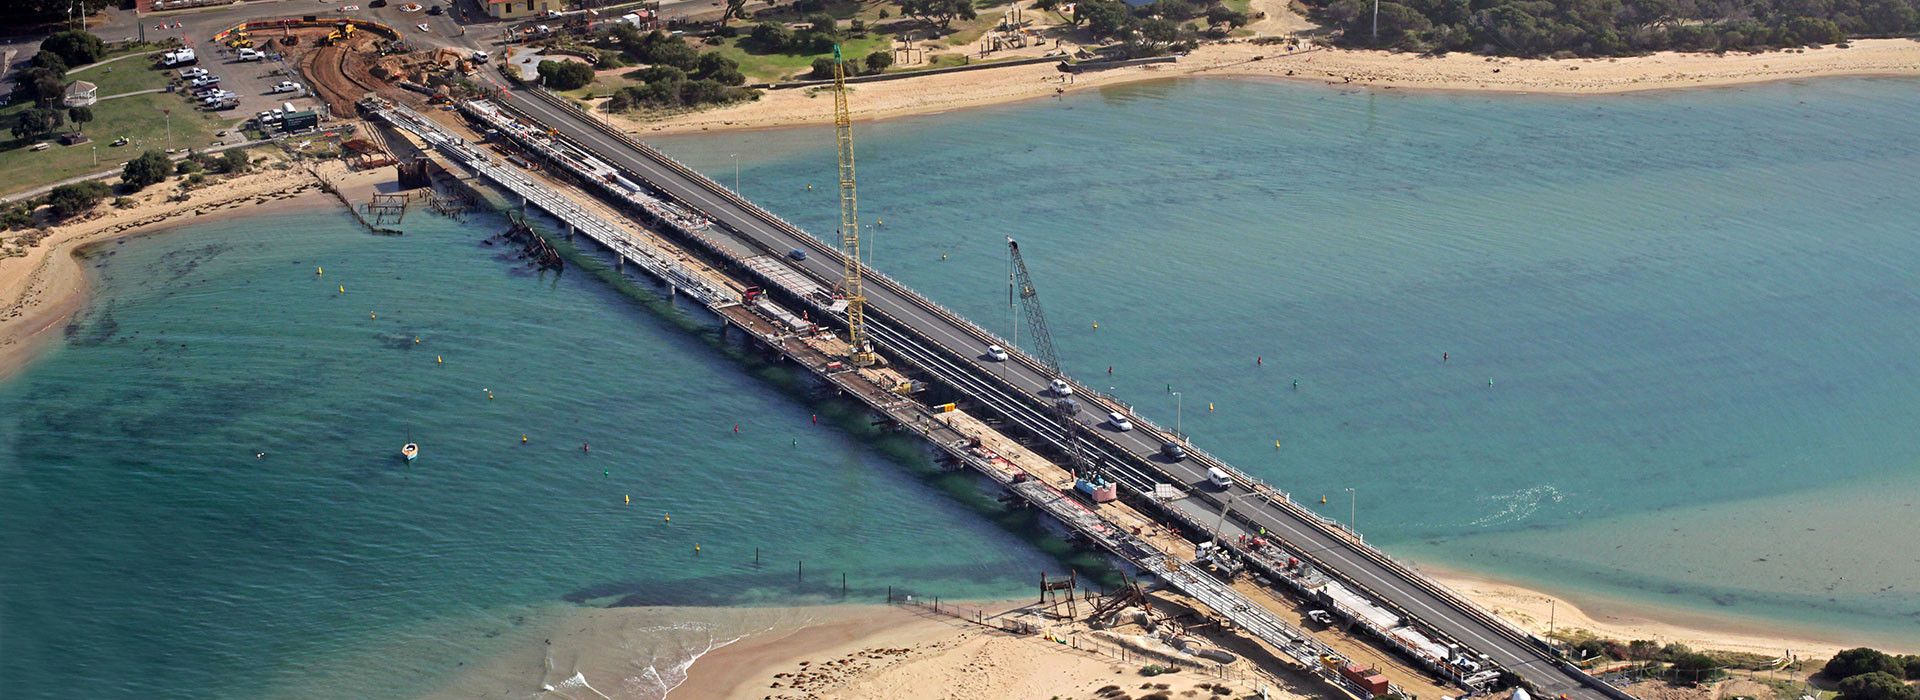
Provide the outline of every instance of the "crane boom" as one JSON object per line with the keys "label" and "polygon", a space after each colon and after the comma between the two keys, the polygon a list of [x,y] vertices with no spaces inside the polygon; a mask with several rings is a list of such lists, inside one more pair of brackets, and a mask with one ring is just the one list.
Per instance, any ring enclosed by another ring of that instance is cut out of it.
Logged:
{"label": "crane boom", "polygon": [[842,292],[847,303],[846,314],[849,328],[848,339],[851,362],[856,366],[870,366],[876,361],[864,327],[864,299],[861,286],[863,273],[860,247],[860,228],[858,219],[854,157],[850,113],[847,101],[844,60],[837,44],[834,50],[833,61],[835,118],[840,189],[841,221],[840,232],[844,265]]}
{"label": "crane boom", "polygon": [[[1054,414],[1067,438],[1067,449],[1070,469],[1079,479],[1075,487],[1097,503],[1117,499],[1117,485],[1107,481],[1088,458],[1085,445],[1089,442],[1085,435],[1086,426],[1077,419],[1078,403],[1069,396],[1055,392]],[[1053,386],[1067,386],[1037,293],[1016,241],[1008,236],[1007,241],[1015,277],[1009,294],[1017,294],[1026,316],[1034,348],[1050,380],[1060,382]]]}

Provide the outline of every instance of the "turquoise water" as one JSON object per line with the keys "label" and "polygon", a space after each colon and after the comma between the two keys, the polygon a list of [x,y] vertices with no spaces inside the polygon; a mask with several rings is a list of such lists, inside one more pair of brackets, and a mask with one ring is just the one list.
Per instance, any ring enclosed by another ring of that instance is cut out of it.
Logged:
{"label": "turquoise water", "polygon": [[[1136,85],[1013,106],[860,126],[861,186],[879,267],[1006,334],[1004,235],[1020,237],[1070,372],[1113,387],[1154,419],[1179,420],[1202,446],[1345,519],[1347,487],[1367,536],[1396,554],[1600,599],[1624,599],[1920,649],[1920,563],[1911,555],[1917,475],[1916,294],[1920,94],[1913,81],[1857,80],[1584,99],[1344,92],[1317,86],[1223,80]],[[866,420],[717,336],[714,321],[576,263],[561,277],[529,275],[479,240],[504,224],[410,215],[401,238],[367,236],[342,212],[318,209],[204,224],[109,246],[90,259],[99,290],[56,349],[0,388],[0,669],[8,698],[383,697],[430,693],[582,603],[724,604],[835,601],[844,571],[854,599],[878,599],[891,584],[958,598],[1024,595],[1059,545],[927,465],[917,445],[868,433]],[[743,191],[817,232],[834,228],[830,134],[802,129],[661,141],[725,182],[739,153]],[[403,467],[396,449],[410,437],[423,445],[419,463]],[[653,655],[664,668],[703,650]]]}
{"label": "turquoise water", "polygon": [[[1245,79],[1125,85],[1053,100],[857,126],[861,205],[877,267],[1008,336],[1006,236],[1019,237],[1068,371],[1092,384],[1111,386],[1163,425],[1178,422],[1205,448],[1345,520],[1353,516],[1372,541],[1411,559],[1542,586],[1580,599],[1655,604],[1802,632],[1920,649],[1920,561],[1911,554],[1920,491],[1919,242],[1919,85],[1910,80],[1862,79],[1576,99],[1352,91]],[[743,192],[816,233],[837,228],[831,130],[806,129],[660,139],[661,145],[725,182],[738,155]]]}
{"label": "turquoise water", "polygon": [[[425,692],[573,602],[667,605],[839,602],[844,572],[852,601],[879,602],[890,585],[956,598],[1023,595],[1039,571],[1062,565],[1040,549],[1058,545],[1015,517],[998,526],[979,492],[934,469],[912,442],[870,435],[865,420],[719,338],[716,319],[674,307],[644,286],[614,285],[579,264],[559,276],[529,274],[480,240],[505,226],[490,215],[464,225],[415,211],[399,237],[370,236],[341,210],[313,209],[219,222],[109,245],[88,259],[99,290],[55,349],[0,390],[0,692],[8,698],[395,697]],[[423,447],[417,464],[405,466],[397,451],[410,437]]]}

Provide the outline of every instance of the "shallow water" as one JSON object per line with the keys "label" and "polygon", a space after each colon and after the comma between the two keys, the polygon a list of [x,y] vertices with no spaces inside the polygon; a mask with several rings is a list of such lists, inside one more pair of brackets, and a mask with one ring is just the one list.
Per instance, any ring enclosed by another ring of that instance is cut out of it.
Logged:
{"label": "shallow water", "polygon": [[[506,226],[490,215],[462,224],[414,211],[398,237],[370,236],[340,210],[311,209],[198,225],[106,246],[87,260],[99,289],[57,348],[0,388],[0,600],[0,670],[9,698],[394,697],[430,691],[463,668],[497,654],[559,604],[730,605],[884,600],[888,586],[957,598],[1022,595],[1040,570],[1064,566],[1040,548],[1062,549],[1020,516],[1004,516],[963,479],[939,473],[912,442],[877,435],[844,404],[816,399],[791,371],[764,365],[717,337],[717,320],[662,300],[647,284],[611,284],[579,260],[562,275],[534,275],[481,240]],[[409,439],[423,448],[411,467],[397,453]],[[662,654],[691,653],[670,635],[660,637]]]}
{"label": "shallow water", "polygon": [[[1393,553],[1593,600],[1653,602],[1806,632],[1920,648],[1920,560],[1912,556],[1913,494],[1920,493],[1920,373],[1915,373],[1920,311],[1920,193],[1912,186],[1920,165],[1920,82],[1849,78],[1742,88],[1574,98],[1354,91],[1260,80],[1175,81],[1129,85],[1015,105],[856,126],[861,203],[876,266],[1004,335],[1011,335],[1004,237],[1020,238],[1067,370],[1089,383],[1111,386],[1162,425],[1182,424],[1204,448],[1347,520]],[[658,139],[693,165],[730,184],[737,154],[743,192],[816,233],[837,228],[831,130],[807,129]]]}

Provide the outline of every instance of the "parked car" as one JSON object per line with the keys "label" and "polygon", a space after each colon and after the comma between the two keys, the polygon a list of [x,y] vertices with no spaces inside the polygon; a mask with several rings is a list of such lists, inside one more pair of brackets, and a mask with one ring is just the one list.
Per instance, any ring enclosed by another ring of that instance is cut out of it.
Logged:
{"label": "parked car", "polygon": [[370,0],[367,5],[370,8],[379,8],[388,6],[387,0]]}
{"label": "parked car", "polygon": [[198,67],[182,68],[178,73],[181,80],[190,80],[208,75],[210,73],[206,69]]}
{"label": "parked car", "polygon": [[266,53],[250,48],[243,48],[238,50],[238,58],[242,61],[258,61],[266,58]]}
{"label": "parked car", "polygon": [[427,14],[432,15],[440,15],[444,13],[444,8],[440,5],[433,5],[428,9]]}
{"label": "parked car", "polygon": [[275,94],[285,92],[292,92],[299,93],[302,89],[302,84],[291,81],[283,81],[270,88],[269,94]]}
{"label": "parked car", "polygon": [[194,87],[203,87],[213,85],[217,85],[221,80],[220,76],[212,75],[203,75],[203,76],[190,80],[188,84]]}

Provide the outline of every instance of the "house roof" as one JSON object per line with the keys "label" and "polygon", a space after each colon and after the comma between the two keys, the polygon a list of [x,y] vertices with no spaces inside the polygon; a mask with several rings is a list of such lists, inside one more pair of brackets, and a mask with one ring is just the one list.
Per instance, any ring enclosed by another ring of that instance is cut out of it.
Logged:
{"label": "house roof", "polygon": [[67,94],[83,94],[95,92],[97,86],[92,83],[85,81],[76,81],[70,85],[66,91]]}

